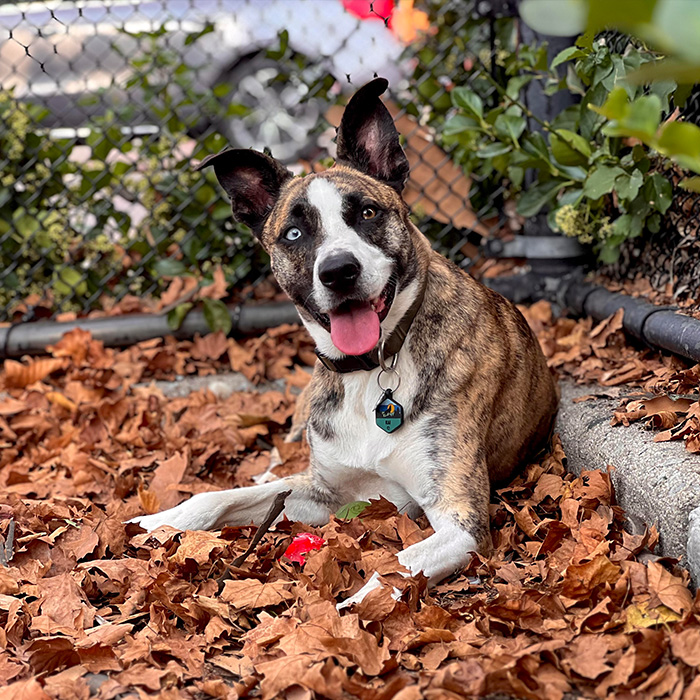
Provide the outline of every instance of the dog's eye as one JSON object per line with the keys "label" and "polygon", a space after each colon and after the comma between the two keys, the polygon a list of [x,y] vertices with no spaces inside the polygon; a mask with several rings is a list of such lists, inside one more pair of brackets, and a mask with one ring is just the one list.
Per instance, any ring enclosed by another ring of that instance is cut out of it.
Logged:
{"label": "dog's eye", "polygon": [[302,234],[301,230],[296,227],[291,227],[284,233],[284,238],[289,241],[294,241],[300,238]]}
{"label": "dog's eye", "polygon": [[372,206],[365,206],[362,210],[361,214],[364,220],[368,220],[372,219],[376,217],[378,212],[376,208]]}

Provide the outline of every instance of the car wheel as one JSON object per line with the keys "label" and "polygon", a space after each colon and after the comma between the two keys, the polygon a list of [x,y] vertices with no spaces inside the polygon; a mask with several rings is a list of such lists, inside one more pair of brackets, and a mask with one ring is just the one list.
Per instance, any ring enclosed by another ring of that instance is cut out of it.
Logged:
{"label": "car wheel", "polygon": [[308,86],[297,76],[291,76],[280,79],[279,64],[263,56],[255,56],[238,65],[227,75],[226,80],[233,88],[227,96],[228,103],[242,105],[248,110],[244,116],[231,115],[220,124],[220,129],[234,146],[242,148],[253,148],[260,151],[267,147],[275,158],[283,162],[293,162],[309,154],[315,147],[314,131],[317,127],[323,113],[323,105],[320,99],[308,98]]}

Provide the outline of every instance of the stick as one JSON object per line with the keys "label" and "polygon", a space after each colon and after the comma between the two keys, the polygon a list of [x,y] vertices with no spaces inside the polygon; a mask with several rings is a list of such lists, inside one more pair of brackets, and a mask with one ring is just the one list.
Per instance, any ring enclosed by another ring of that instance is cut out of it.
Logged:
{"label": "stick", "polygon": [[[284,509],[286,498],[292,493],[291,489],[277,494],[264,520],[258,528],[249,546],[246,551],[232,562],[232,567],[240,568],[247,558],[255,549],[262,538],[268,531],[274,522]],[[221,591],[223,582],[231,577],[231,571],[227,570],[219,580]]]}
{"label": "stick", "polygon": [[15,523],[14,519],[11,519],[8,529],[7,538],[6,542],[0,535],[0,564],[5,567],[9,567],[9,564],[14,555],[14,545]]}

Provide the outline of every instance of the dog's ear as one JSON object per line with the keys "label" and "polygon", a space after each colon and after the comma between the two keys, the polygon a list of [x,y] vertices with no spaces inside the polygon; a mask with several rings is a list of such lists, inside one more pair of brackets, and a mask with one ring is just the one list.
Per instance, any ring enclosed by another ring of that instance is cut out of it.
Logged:
{"label": "dog's ear", "polygon": [[196,167],[197,171],[213,164],[217,179],[228,195],[231,201],[234,218],[250,227],[255,235],[259,237],[264,223],[279,195],[282,185],[293,176],[282,164],[268,155],[249,149],[228,149],[217,154],[208,156]]}
{"label": "dog's ear", "polygon": [[401,192],[409,172],[408,161],[399,141],[399,136],[390,113],[379,98],[385,92],[389,82],[383,78],[376,78],[362,87],[351,99],[346,108],[338,129],[337,142],[337,161],[342,164],[347,164],[369,175],[385,182]]}

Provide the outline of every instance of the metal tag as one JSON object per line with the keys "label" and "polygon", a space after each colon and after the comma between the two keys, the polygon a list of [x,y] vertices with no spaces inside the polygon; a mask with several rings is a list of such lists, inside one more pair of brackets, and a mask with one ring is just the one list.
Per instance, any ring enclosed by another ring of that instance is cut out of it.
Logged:
{"label": "metal tag", "polygon": [[392,394],[392,390],[387,389],[382,396],[375,410],[375,419],[377,426],[386,432],[391,433],[397,430],[403,425],[404,419],[404,413],[402,405],[394,400]]}

